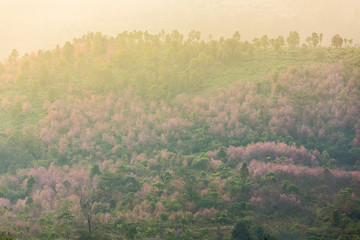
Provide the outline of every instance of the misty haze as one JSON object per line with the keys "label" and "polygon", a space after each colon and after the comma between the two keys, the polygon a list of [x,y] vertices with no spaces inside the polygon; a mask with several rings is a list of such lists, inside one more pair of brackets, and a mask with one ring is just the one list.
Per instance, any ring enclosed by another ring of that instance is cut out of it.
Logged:
{"label": "misty haze", "polygon": [[2,39],[0,49],[0,239],[153,239],[298,240],[360,239],[360,14],[360,3],[356,0],[333,1],[319,0],[256,0],[112,1],[90,0],[86,1],[2,0],[0,4],[0,26]]}

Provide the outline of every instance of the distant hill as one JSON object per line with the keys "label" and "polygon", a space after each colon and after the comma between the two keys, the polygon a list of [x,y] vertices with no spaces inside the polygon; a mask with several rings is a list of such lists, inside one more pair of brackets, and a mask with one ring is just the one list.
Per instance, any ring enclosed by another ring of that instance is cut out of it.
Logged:
{"label": "distant hill", "polygon": [[16,50],[0,67],[0,115],[1,119],[0,154],[0,231],[9,231],[17,238],[62,239],[116,238],[136,239],[241,239],[245,236],[261,239],[337,239],[345,234],[351,239],[358,237],[360,199],[360,98],[359,49],[351,47],[320,47],[309,39],[309,44],[300,47],[287,45],[283,38],[269,39],[265,36],[253,42],[242,41],[237,31],[232,38],[207,41],[199,40],[200,32],[193,31],[187,39],[177,31],[168,34],[164,32],[154,35],[143,32],[125,32],[112,37],[91,33],[55,49],[18,57]]}

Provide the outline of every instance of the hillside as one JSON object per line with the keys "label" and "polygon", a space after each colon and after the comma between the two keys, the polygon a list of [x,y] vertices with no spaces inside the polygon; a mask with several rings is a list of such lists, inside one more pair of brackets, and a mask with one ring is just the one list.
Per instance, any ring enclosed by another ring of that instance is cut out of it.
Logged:
{"label": "hillside", "polygon": [[8,60],[0,65],[0,131],[0,230],[9,232],[17,239],[245,239],[264,239],[360,239],[360,49],[349,46],[336,48],[313,46],[286,46],[283,40],[261,38],[251,43],[242,40],[237,32],[229,39],[201,41],[200,32],[192,31],[186,39],[180,32],[174,31],[169,34],[163,32],[153,36],[145,32],[125,32],[113,37],[90,33],[56,48],[18,57],[15,49]]}

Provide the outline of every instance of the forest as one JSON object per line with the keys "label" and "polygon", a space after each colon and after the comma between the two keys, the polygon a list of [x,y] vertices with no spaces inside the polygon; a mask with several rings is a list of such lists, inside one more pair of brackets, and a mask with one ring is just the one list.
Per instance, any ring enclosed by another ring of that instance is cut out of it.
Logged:
{"label": "forest", "polygon": [[50,50],[41,50],[20,56],[15,48],[7,59],[0,64],[0,239],[210,239],[278,240],[285,239],[333,240],[360,240],[360,50],[352,41],[337,34],[332,37],[330,46],[323,45],[323,34],[315,32],[301,40],[298,32],[292,30],[288,35],[272,39],[264,35],[250,41],[242,40],[240,32],[236,32],[229,38],[203,37],[199,31],[194,30],[185,35],[176,30],[155,34],[140,31],[124,32],[111,36],[91,32]]}

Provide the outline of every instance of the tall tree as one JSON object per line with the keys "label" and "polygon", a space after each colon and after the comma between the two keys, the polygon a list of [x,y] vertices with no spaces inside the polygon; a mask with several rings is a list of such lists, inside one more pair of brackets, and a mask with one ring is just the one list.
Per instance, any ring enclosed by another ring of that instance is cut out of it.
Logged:
{"label": "tall tree", "polygon": [[343,44],[343,39],[339,34],[335,34],[337,35],[334,35],[331,41],[333,47],[337,48],[341,48]]}
{"label": "tall tree", "polygon": [[66,239],[71,239],[71,235],[73,230],[74,230],[74,222],[73,224],[74,215],[69,209],[73,204],[73,203],[66,199],[63,203],[61,208],[60,208],[57,210],[58,214],[57,218],[58,222],[57,227],[58,230],[60,235],[64,237]]}
{"label": "tall tree", "polygon": [[285,45],[285,41],[283,36],[279,36],[279,37],[275,39],[272,39],[271,38],[270,43],[274,49],[274,50],[278,52],[283,45]]}
{"label": "tall tree", "polygon": [[319,45],[320,38],[318,34],[314,32],[313,32],[311,36],[313,46],[316,47],[317,47],[318,43]]}
{"label": "tall tree", "polygon": [[19,55],[17,50],[15,49],[13,49],[8,59],[9,62],[13,62],[17,60],[15,59],[17,59]]}
{"label": "tall tree", "polygon": [[231,239],[234,240],[250,240],[250,234],[249,230],[248,223],[244,221],[240,221],[238,222],[237,222],[234,228],[231,233]]}
{"label": "tall tree", "polygon": [[77,190],[80,200],[81,211],[86,219],[86,220],[88,224],[88,232],[90,239],[91,237],[93,221],[93,208],[94,204],[96,201],[95,195],[95,191],[87,188],[85,187],[81,187]]}
{"label": "tall tree", "polygon": [[318,43],[319,45],[320,39],[320,38],[318,34],[314,32],[310,35],[312,36],[307,37],[305,41],[310,45],[314,47],[317,47]]}
{"label": "tall tree", "polygon": [[321,46],[323,39],[323,33],[320,33],[319,36],[319,43]]}
{"label": "tall tree", "polygon": [[299,33],[296,31],[291,31],[289,34],[289,35],[286,40],[289,47],[293,48],[299,46],[300,40]]}
{"label": "tall tree", "polygon": [[246,180],[249,176],[249,170],[246,162],[243,162],[242,166],[240,170],[240,177],[244,183]]}
{"label": "tall tree", "polygon": [[264,49],[268,47],[269,43],[269,39],[267,35],[265,35],[261,37],[260,41],[261,45]]}

